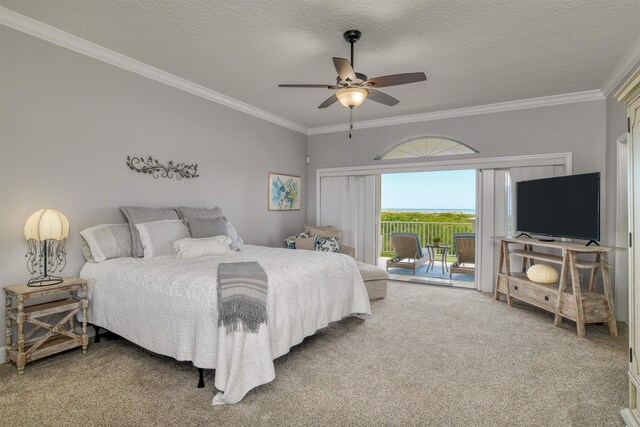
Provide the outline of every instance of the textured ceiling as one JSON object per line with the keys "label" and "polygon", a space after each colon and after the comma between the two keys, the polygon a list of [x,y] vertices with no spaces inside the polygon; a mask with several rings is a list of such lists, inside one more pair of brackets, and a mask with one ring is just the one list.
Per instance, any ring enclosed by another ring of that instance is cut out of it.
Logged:
{"label": "textured ceiling", "polygon": [[307,127],[315,127],[343,123],[348,120],[348,110],[338,104],[322,111],[316,107],[332,93],[325,89],[286,89],[276,87],[280,83],[334,83],[336,74],[331,61],[332,56],[349,57],[348,45],[341,37],[346,29],[360,29],[364,37],[356,45],[355,69],[371,77],[406,72],[425,71],[429,81],[383,90],[401,101],[397,106],[389,107],[367,101],[353,113],[356,121],[599,89],[640,35],[640,0],[562,1],[538,0],[441,0],[348,1],[286,0],[253,1],[161,0],[95,1],[79,0],[0,0],[2,6]]}

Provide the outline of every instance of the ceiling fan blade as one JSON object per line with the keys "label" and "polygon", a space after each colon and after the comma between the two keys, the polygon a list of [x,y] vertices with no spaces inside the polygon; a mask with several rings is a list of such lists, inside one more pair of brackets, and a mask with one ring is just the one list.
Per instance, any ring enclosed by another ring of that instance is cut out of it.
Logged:
{"label": "ceiling fan blade", "polygon": [[338,101],[338,99],[336,95],[334,94],[317,107],[320,108],[326,108],[334,103]]}
{"label": "ceiling fan blade", "polygon": [[280,84],[279,87],[303,88],[321,88],[332,89],[336,89],[336,86],[331,85],[313,84]]}
{"label": "ceiling fan blade", "polygon": [[367,82],[378,88],[406,84],[423,81],[427,79],[425,74],[422,72],[415,73],[406,73],[391,75],[376,77],[369,79]]}
{"label": "ceiling fan blade", "polygon": [[356,76],[354,71],[351,65],[347,59],[341,58],[333,57],[333,62],[336,69],[341,80],[349,80],[353,82],[356,81]]}
{"label": "ceiling fan blade", "polygon": [[367,88],[368,93],[369,93],[367,98],[371,100],[385,105],[392,106],[396,105],[400,101],[382,92],[369,88]]}

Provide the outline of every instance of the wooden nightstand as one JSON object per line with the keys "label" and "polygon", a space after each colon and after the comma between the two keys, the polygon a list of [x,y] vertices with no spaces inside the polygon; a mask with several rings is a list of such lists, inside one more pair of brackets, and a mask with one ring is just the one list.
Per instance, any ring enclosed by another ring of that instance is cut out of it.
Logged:
{"label": "wooden nightstand", "polygon": [[[7,362],[12,361],[17,365],[18,374],[23,374],[26,363],[73,348],[82,346],[84,354],[88,346],[87,327],[87,283],[82,279],[74,277],[64,278],[62,283],[55,285],[43,287],[29,287],[25,284],[4,287],[6,302],[6,353]],[[79,336],[75,331],[75,315],[82,310],[82,332]],[[45,296],[54,296],[56,300],[28,305],[26,304],[31,299]],[[17,342],[13,342],[13,325],[17,326]],[[50,323],[56,315],[63,316],[57,323]],[[25,335],[25,324],[29,324],[33,326]],[[37,331],[48,330],[44,335],[36,336]]]}

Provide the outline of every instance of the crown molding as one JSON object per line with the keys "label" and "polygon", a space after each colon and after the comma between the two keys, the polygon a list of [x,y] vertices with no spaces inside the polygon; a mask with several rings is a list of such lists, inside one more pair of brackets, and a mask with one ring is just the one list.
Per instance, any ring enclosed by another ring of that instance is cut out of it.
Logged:
{"label": "crown molding", "polygon": [[203,98],[306,135],[308,131],[306,127],[215,91],[136,60],[91,42],[0,6],[0,24],[4,25],[55,44],[143,76]]}
{"label": "crown molding", "polygon": [[[600,90],[588,91],[557,95],[491,104],[469,107],[416,114],[356,122],[353,123],[353,129],[360,129],[428,121],[508,111],[549,106],[580,102],[604,99],[605,97]],[[346,131],[350,128],[348,124],[342,124],[311,128],[308,131],[308,135],[315,135],[335,132]]]}
{"label": "crown molding", "polygon": [[633,71],[633,67],[640,62],[640,37],[632,46],[622,59],[617,65],[604,83],[601,90],[605,96],[609,96],[623,81],[627,74]]}
{"label": "crown molding", "polygon": [[[348,124],[342,124],[311,128],[299,124],[223,94],[141,62],[86,40],[0,6],[0,24],[4,25],[55,44],[140,75],[225,106],[306,135],[313,135],[344,131],[348,130]],[[602,99],[614,89],[640,58],[640,38],[618,65],[601,90],[596,90],[557,95],[454,109],[354,122],[354,129],[361,129],[460,117],[515,110],[548,106]]]}

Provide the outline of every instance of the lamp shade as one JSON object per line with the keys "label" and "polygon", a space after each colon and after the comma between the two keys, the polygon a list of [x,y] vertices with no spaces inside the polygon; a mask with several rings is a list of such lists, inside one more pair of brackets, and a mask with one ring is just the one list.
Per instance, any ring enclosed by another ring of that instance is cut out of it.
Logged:
{"label": "lamp shade", "polygon": [[336,95],[341,104],[347,107],[351,108],[359,106],[364,102],[368,95],[368,91],[364,89],[357,88],[348,88],[342,89],[336,92]]}
{"label": "lamp shade", "polygon": [[54,209],[40,209],[31,215],[27,220],[24,227],[24,234],[26,239],[39,241],[50,240],[62,240],[68,238],[69,228],[69,223],[66,217],[60,212]]}

